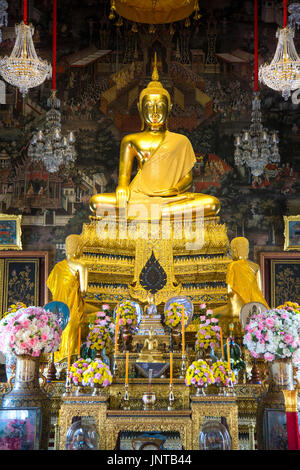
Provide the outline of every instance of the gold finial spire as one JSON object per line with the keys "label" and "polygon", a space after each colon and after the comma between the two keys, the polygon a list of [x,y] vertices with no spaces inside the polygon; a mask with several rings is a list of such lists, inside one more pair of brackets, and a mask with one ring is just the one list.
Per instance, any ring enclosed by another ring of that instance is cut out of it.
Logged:
{"label": "gold finial spire", "polygon": [[159,80],[159,76],[157,68],[157,54],[155,51],[154,60],[154,65],[152,75],[152,81],[157,81]]}

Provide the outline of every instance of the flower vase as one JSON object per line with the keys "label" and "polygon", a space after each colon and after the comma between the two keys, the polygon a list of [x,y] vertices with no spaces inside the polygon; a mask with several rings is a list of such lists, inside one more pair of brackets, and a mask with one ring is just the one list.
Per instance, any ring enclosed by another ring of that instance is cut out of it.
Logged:
{"label": "flower vase", "polygon": [[102,385],[95,383],[92,386],[93,391],[92,392],[92,396],[104,396],[104,392],[103,391],[104,387]]}
{"label": "flower vase", "polygon": [[8,353],[6,354],[5,355],[5,368],[7,381],[8,383],[11,378],[13,374],[14,376],[16,365],[16,360],[17,362],[16,355],[12,353]]}
{"label": "flower vase", "polygon": [[125,326],[125,327],[120,328],[122,340],[123,348],[126,351],[130,351],[132,347],[132,334],[129,327]]}
{"label": "flower vase", "polygon": [[39,357],[34,357],[27,355],[16,355],[16,366],[14,380],[12,385],[12,376],[9,383],[13,386],[10,391],[3,396],[2,401],[2,408],[20,408],[35,407],[40,408],[42,417],[42,435],[40,448],[46,450],[48,447],[48,434],[50,426],[50,401],[46,393],[41,388],[39,382],[39,368],[40,362]]}
{"label": "flower vase", "polygon": [[205,390],[206,386],[205,385],[203,386],[196,386],[196,396],[206,396],[206,394]]}
{"label": "flower vase", "polygon": [[85,395],[84,391],[84,387],[82,385],[78,384],[77,386],[76,384],[75,391],[75,396],[80,396]]}
{"label": "flower vase", "polygon": [[266,436],[263,431],[266,428],[265,423],[265,409],[273,409],[285,411],[285,403],[283,390],[294,390],[293,375],[293,365],[291,359],[280,359],[269,363],[269,385],[267,390],[258,398],[257,415],[257,440],[258,450],[267,450],[266,443]]}

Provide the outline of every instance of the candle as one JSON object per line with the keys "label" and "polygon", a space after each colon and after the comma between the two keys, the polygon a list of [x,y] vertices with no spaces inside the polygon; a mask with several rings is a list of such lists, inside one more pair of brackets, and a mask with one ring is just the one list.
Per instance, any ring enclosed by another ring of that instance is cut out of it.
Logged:
{"label": "candle", "polygon": [[79,327],[78,336],[78,355],[80,358],[80,354],[81,340],[81,327]]}
{"label": "candle", "polygon": [[128,374],[129,358],[129,351],[126,351],[126,359],[125,374],[125,384],[128,385]]}
{"label": "candle", "polygon": [[170,384],[174,383],[173,382],[173,352],[170,352]]}
{"label": "candle", "polygon": [[182,352],[183,356],[185,352],[185,333],[184,316],[184,308],[182,305]]}
{"label": "candle", "polygon": [[116,320],[115,335],[115,355],[117,355],[118,351],[118,339],[119,323],[119,305],[118,303],[117,308]]}
{"label": "candle", "polygon": [[230,360],[230,352],[229,341],[229,337],[227,340],[227,354],[228,364],[228,368],[229,372],[231,371]]}
{"label": "candle", "polygon": [[223,339],[222,328],[220,328],[220,332],[221,348],[221,356],[223,359],[224,355],[224,351],[223,347],[224,349],[223,343]]}
{"label": "candle", "polygon": [[61,419],[61,409],[59,409],[58,424],[60,427]]}

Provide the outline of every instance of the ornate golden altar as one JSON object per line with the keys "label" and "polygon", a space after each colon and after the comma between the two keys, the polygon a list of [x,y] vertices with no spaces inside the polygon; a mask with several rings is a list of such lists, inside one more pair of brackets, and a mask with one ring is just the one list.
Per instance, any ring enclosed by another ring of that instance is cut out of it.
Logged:
{"label": "ornate golden altar", "polygon": [[199,450],[199,434],[205,418],[225,418],[231,437],[233,450],[238,450],[238,408],[236,395],[229,396],[209,395],[200,397],[190,394],[189,389],[185,385],[183,380],[175,379],[173,385],[176,405],[168,410],[165,392],[168,388],[168,379],[153,379],[152,388],[158,398],[157,404],[154,409],[143,409],[141,405],[141,393],[147,390],[147,380],[143,379],[129,380],[130,409],[121,407],[119,393],[123,384],[119,380],[115,380],[106,396],[89,396],[85,395],[79,396],[72,395],[62,397],[60,420],[60,450],[65,449],[66,433],[72,423],[73,416],[92,417],[98,430],[100,449],[105,450],[116,450],[117,440],[120,432],[124,431],[147,432],[179,432],[181,439],[182,445],[185,450]]}
{"label": "ornate golden altar", "polygon": [[228,255],[229,242],[227,236],[226,226],[220,223],[219,217],[205,218],[199,228],[195,222],[191,221],[183,226],[181,222],[171,222],[171,232],[166,237],[162,236],[162,223],[149,227],[147,222],[140,222],[127,221],[124,228],[126,235],[122,236],[122,227],[118,225],[116,234],[114,225],[110,226],[108,219],[106,227],[97,217],[91,217],[91,224],[84,224],[81,236],[83,247],[81,259],[88,267],[88,289],[84,301],[96,305],[101,302],[117,303],[125,299],[132,298],[142,303],[146,303],[149,293],[140,283],[140,274],[152,255],[166,274],[167,279],[165,285],[155,295],[155,301],[157,305],[167,301],[171,297],[179,294],[190,298],[195,305],[205,303],[213,307],[225,304],[227,299],[226,274],[228,264],[231,260]]}

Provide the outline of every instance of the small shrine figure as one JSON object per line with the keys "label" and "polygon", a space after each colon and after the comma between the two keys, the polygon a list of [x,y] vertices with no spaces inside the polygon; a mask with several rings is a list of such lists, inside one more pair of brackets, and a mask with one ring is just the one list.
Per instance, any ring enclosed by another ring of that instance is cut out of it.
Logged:
{"label": "small shrine figure", "polygon": [[137,360],[137,362],[141,362],[146,363],[144,362],[153,363],[159,363],[163,362],[163,354],[160,350],[159,347],[159,343],[158,339],[154,337],[154,333],[152,328],[151,326],[149,333],[149,335],[145,340],[143,347]]}

